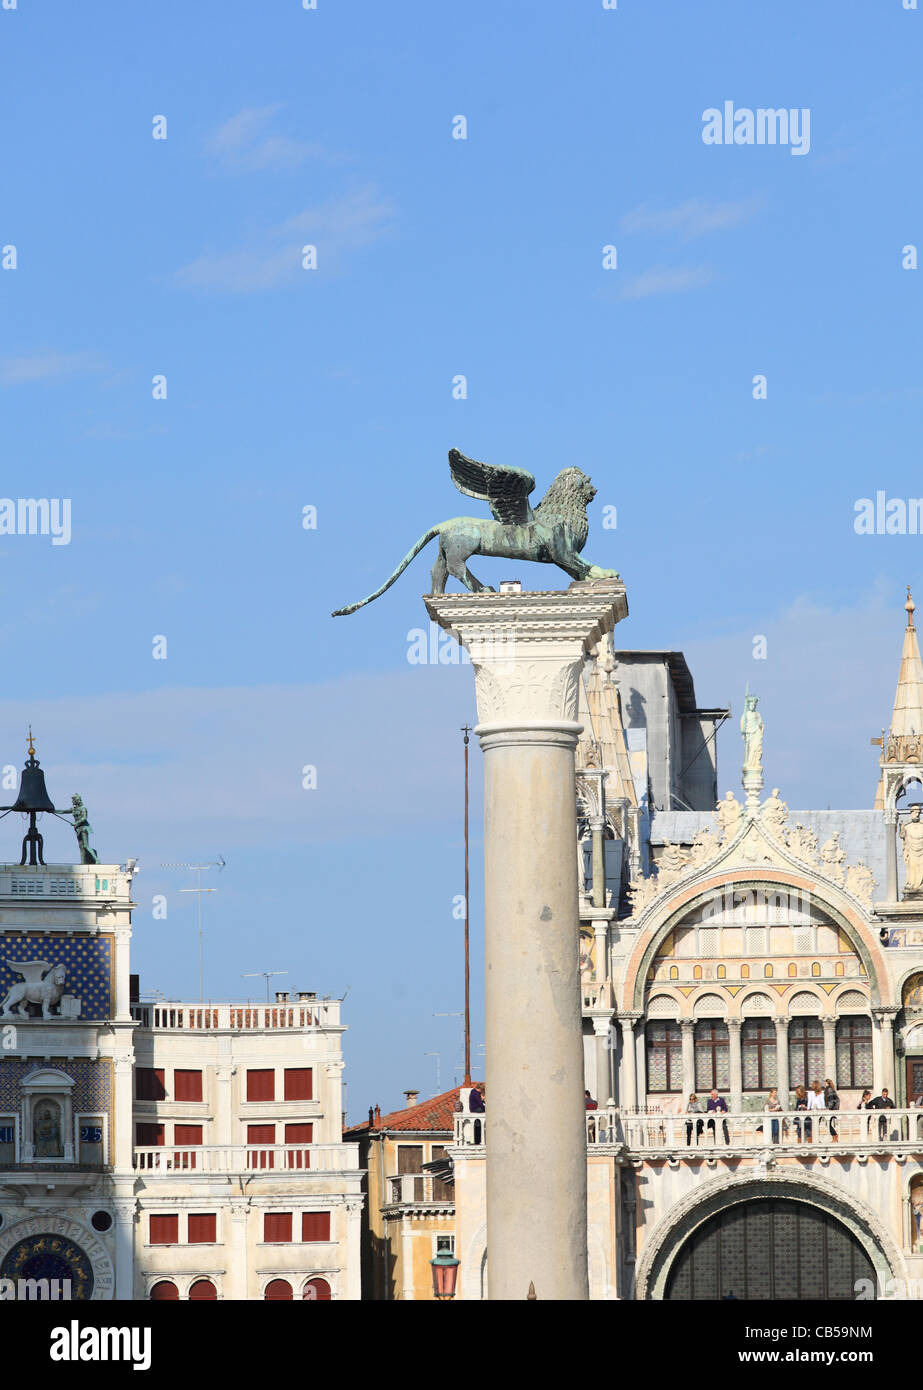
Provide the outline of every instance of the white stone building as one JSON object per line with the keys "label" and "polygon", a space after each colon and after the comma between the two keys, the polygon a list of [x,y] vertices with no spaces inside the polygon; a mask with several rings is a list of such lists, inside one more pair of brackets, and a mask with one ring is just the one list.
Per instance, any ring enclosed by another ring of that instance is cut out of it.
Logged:
{"label": "white stone building", "polygon": [[[585,1084],[598,1108],[586,1112],[590,1291],[592,1299],[853,1299],[923,1291],[923,1111],[913,1104],[923,1093],[923,828],[911,801],[923,788],[923,669],[910,600],[894,711],[880,751],[881,781],[875,808],[865,811],[790,811],[778,791],[762,796],[762,725],[754,720],[745,750],[743,803],[729,792],[717,803],[709,728],[728,712],[697,710],[684,661],[644,653],[643,690],[665,670],[682,678],[655,700],[633,699],[638,654],[601,650],[587,666],[580,696],[584,734],[578,752],[578,822]],[[491,1131],[490,1058],[484,1136],[469,1115],[456,1116],[454,1163],[459,1296],[483,1299],[488,1280],[484,1178]],[[842,1108],[798,1111],[796,1085],[834,1080]],[[858,1110],[865,1089],[893,1100],[894,1109]],[[685,1114],[692,1093],[705,1104],[713,1090],[724,1110]],[[764,1111],[770,1087],[777,1088],[781,1110]],[[648,737],[647,708],[657,720],[656,737]],[[691,779],[688,758],[701,764]]]}
{"label": "white stone building", "polygon": [[[146,1004],[133,999],[130,963],[132,861],[125,867],[94,862],[45,864],[37,820],[54,812],[34,754],[26,765],[15,809],[30,815],[21,864],[0,864],[0,1277],[5,1297],[68,1296],[74,1299],[359,1299],[361,1175],[356,1145],[342,1143],[340,1001],[278,994],[274,1004]],[[95,859],[87,835],[77,823],[82,859]]]}

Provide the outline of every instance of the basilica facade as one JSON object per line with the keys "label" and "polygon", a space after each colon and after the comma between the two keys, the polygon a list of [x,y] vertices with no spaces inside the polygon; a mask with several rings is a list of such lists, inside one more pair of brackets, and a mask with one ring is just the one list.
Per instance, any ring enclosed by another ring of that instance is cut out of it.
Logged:
{"label": "basilica facade", "polygon": [[[697,707],[689,670],[679,653],[615,653],[604,645],[588,661],[582,686],[577,810],[585,1064],[590,1288],[592,1299],[847,1299],[911,1295],[923,1285],[923,826],[915,801],[923,781],[923,680],[912,599],[908,598],[897,691],[889,727],[880,743],[880,786],[871,810],[790,810],[780,789],[764,788],[763,722],[754,695],[744,701],[740,794],[719,794],[713,732],[730,712]],[[484,1206],[484,1163],[490,1147],[490,1085],[485,1128],[463,1113],[455,1121],[456,1248],[461,1297],[483,1299],[489,1275]],[[839,1096],[838,1110],[823,1105],[825,1082]]]}

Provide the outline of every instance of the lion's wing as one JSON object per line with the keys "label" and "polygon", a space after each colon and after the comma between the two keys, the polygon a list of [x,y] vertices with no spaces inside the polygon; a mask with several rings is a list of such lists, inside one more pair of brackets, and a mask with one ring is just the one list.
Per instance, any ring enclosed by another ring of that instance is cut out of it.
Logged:
{"label": "lion's wing", "polygon": [[535,486],[535,479],[528,471],[519,468],[494,466],[468,458],[453,448],[448,454],[452,479],[457,489],[464,495],[488,502],[494,517],[499,522],[510,525],[522,525],[532,520],[532,510],[527,498]]}
{"label": "lion's wing", "polygon": [[40,984],[42,980],[42,975],[51,969],[51,963],[43,960],[39,961],[14,961],[6,960],[7,967],[22,975],[26,984]]}

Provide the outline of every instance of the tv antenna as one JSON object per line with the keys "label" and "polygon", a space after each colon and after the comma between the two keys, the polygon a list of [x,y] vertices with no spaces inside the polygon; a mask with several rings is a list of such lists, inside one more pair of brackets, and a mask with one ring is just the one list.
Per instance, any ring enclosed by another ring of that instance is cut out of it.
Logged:
{"label": "tv antenna", "polygon": [[269,981],[271,977],[288,974],[288,971],[263,971],[261,972],[248,972],[241,975],[241,978],[254,978],[259,977],[264,978],[266,985],[266,1002],[270,1004],[270,992]]}
{"label": "tv antenna", "polygon": [[181,888],[179,892],[195,893],[197,897],[197,922],[199,947],[200,1003],[204,1003],[204,944],[202,914],[202,894],[217,892],[217,888],[203,888],[201,880],[202,871],[214,867],[221,871],[226,866],[226,860],[219,854],[217,861],[209,861],[198,864],[173,862],[162,863],[160,867],[177,867],[195,871],[197,875],[197,886],[193,888]]}
{"label": "tv antenna", "polygon": [[441,1054],[437,1051],[427,1051],[422,1055],[433,1056],[436,1060],[436,1095],[441,1094]]}

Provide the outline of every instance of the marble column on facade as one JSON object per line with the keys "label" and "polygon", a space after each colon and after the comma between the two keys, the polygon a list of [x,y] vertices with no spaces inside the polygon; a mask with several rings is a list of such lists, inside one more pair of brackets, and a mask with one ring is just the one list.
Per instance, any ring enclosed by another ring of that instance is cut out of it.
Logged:
{"label": "marble column on facade", "polygon": [[595,979],[597,983],[604,983],[609,976],[608,963],[608,922],[604,920],[596,920],[593,924],[595,943]]}
{"label": "marble column on facade", "polygon": [[776,1068],[778,1097],[784,1110],[789,1110],[791,1102],[791,1096],[789,1080],[788,1029],[788,1017],[776,1017],[774,1021],[776,1033]]}
{"label": "marble column on facade", "polygon": [[425,599],[429,614],[468,650],[475,672],[480,744],[484,754],[484,834],[487,1112],[486,1119],[486,1200],[490,1299],[524,1301],[532,1285],[538,1300],[587,1300],[587,1176],[576,859],[576,742],[582,726],[577,722],[578,685],[587,651],[627,613],[624,586],[615,577],[578,583],[561,591],[446,594]]}
{"label": "marble column on facade", "polygon": [[684,1018],[680,1020],[682,1046],[683,1102],[683,1109],[688,1101],[688,1096],[696,1092],[694,1033],[695,1021],[691,1018]]}
{"label": "marble column on facade", "polygon": [[116,1198],[112,1203],[114,1222],[115,1264],[115,1276],[114,1299],[121,1301],[130,1301],[134,1299],[134,1258],[136,1199],[132,1198]]}
{"label": "marble column on facade", "polygon": [[596,1100],[602,1108],[612,1096],[611,1065],[611,1031],[609,1018],[594,1017],[593,1021],[596,1061]]}
{"label": "marble column on facade", "polygon": [[250,1201],[232,1201],[227,1209],[230,1221],[230,1232],[226,1233],[229,1243],[227,1270],[223,1283],[222,1296],[225,1300],[243,1301],[250,1298],[247,1226],[250,1214]]}
{"label": "marble column on facade", "polygon": [[836,1015],[823,1015],[822,1022],[824,1041],[824,1077],[820,1078],[825,1082],[828,1078],[837,1084],[836,1067]]}
{"label": "marble column on facade", "polygon": [[876,1078],[875,1083],[876,1089],[879,1093],[886,1088],[893,1100],[895,1093],[895,1075],[893,1029],[893,1019],[897,1010],[893,1008],[879,1007],[872,1010],[877,1026],[875,1033],[876,1050],[875,1067]]}
{"label": "marble column on facade", "polygon": [[885,884],[885,901],[890,904],[898,902],[897,843],[897,820],[896,809],[886,806],[884,818],[885,832],[886,865]]}
{"label": "marble column on facade", "polygon": [[346,1269],[345,1274],[346,1282],[345,1297],[351,1301],[361,1301],[361,1268],[362,1262],[361,1239],[361,1221],[364,1199],[360,1197],[346,1198]]}
{"label": "marble column on facade", "polygon": [[216,1088],[214,1114],[215,1121],[213,1142],[218,1145],[229,1146],[234,1142],[235,1137],[232,1132],[234,1112],[232,1102],[233,1077],[236,1070],[229,1058],[215,1065],[214,1075]]}
{"label": "marble column on facade", "polygon": [[730,1101],[729,1108],[732,1113],[741,1113],[743,1108],[743,1087],[741,1037],[741,1028],[742,1020],[738,1018],[729,1018],[727,1022],[729,1041]]}
{"label": "marble column on facade", "polygon": [[132,934],[130,926],[118,924],[114,930],[115,946],[115,1003],[114,1018],[121,1023],[131,1021],[130,982],[130,967],[129,944]]}
{"label": "marble column on facade", "polygon": [[625,1012],[618,1017],[622,1035],[622,1059],[619,1105],[622,1110],[634,1111],[638,1110],[639,1102],[634,1024],[641,1014],[637,1012]]}
{"label": "marble column on facade", "polygon": [[110,1137],[112,1161],[117,1172],[132,1173],[134,1160],[133,1133],[133,1100],[134,1064],[131,1056],[123,1055],[113,1059],[115,1093],[112,1116],[113,1133]]}

